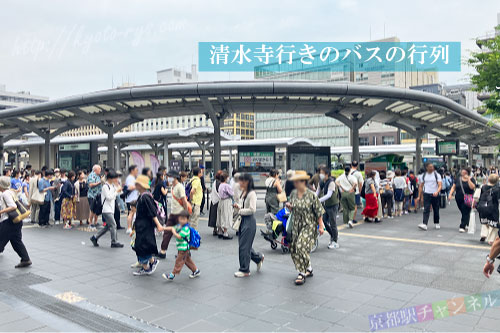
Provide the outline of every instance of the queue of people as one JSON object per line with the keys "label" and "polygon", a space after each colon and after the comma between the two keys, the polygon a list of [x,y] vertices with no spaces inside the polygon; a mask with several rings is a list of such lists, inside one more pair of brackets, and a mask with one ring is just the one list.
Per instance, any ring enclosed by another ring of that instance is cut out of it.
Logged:
{"label": "queue of people", "polygon": [[[30,208],[30,221],[42,227],[58,224],[61,219],[65,229],[71,229],[76,220],[82,225],[88,224],[91,232],[96,233],[89,239],[96,248],[103,235],[110,233],[110,248],[124,248],[118,239],[117,230],[121,229],[120,214],[127,212],[127,235],[131,237],[131,245],[136,254],[134,276],[153,275],[161,259],[166,259],[171,237],[175,238],[176,260],[173,269],[161,275],[168,281],[173,281],[185,265],[191,272],[189,278],[197,278],[202,273],[194,262],[191,250],[198,249],[192,239],[198,238],[199,221],[206,190],[204,168],[194,167],[190,174],[160,167],[155,176],[149,168],[138,169],[135,165],[130,166],[127,176],[122,186],[120,174],[112,169],[103,169],[95,164],[88,176],[85,170],[71,171],[45,168],[21,172],[6,170],[0,180],[0,254],[9,241],[20,258],[19,268],[31,265],[31,261],[22,240],[21,224],[14,222],[9,212],[18,207],[16,201],[20,201]],[[265,182],[265,205],[267,213],[276,214],[283,208],[291,214],[286,229],[292,261],[298,273],[294,283],[301,286],[314,274],[310,254],[316,239],[326,231],[330,238],[328,249],[339,249],[337,218],[340,211],[344,225],[352,229],[356,223],[357,210],[362,208],[361,215],[366,223],[380,223],[385,219],[403,215],[423,209],[422,221],[417,228],[427,232],[431,213],[435,229],[440,229],[440,209],[454,197],[461,214],[459,232],[466,232],[473,212],[478,211],[482,226],[480,241],[487,242],[500,251],[498,236],[500,188],[498,174],[494,168],[485,172],[463,167],[454,179],[454,171],[436,170],[432,164],[428,164],[416,174],[412,170],[402,169],[384,171],[371,170],[363,172],[358,169],[358,164],[355,160],[336,178],[327,166],[319,166],[314,175],[298,170],[288,170],[284,183],[278,170],[272,170]],[[234,172],[230,175],[222,170],[218,170],[211,188],[208,223],[215,237],[225,241],[238,237],[239,268],[233,275],[238,278],[250,277],[252,261],[258,271],[262,270],[264,255],[253,248],[257,225],[255,214],[257,210],[257,198],[253,177],[247,173]],[[158,251],[157,234],[162,232],[162,241]],[[98,225],[98,216],[102,216],[102,225]],[[166,211],[171,194],[170,211]]]}

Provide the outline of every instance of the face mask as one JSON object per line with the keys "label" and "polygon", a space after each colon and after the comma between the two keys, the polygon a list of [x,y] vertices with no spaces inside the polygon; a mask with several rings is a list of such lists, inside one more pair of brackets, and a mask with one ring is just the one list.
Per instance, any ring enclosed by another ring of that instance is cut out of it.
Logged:
{"label": "face mask", "polygon": [[168,181],[169,184],[172,184],[174,180],[174,178],[172,177],[168,177],[167,181]]}
{"label": "face mask", "polygon": [[325,175],[324,174],[320,174],[319,176],[321,180],[324,180],[325,179]]}

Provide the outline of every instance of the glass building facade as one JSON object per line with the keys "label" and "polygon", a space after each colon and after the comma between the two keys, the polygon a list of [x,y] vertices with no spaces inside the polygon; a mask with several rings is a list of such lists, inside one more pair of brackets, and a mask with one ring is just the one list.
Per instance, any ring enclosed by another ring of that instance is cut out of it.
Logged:
{"label": "glass building facade", "polygon": [[[406,71],[380,72],[367,69],[363,63],[353,63],[340,65],[336,64],[325,65],[317,61],[319,66],[302,71],[300,61],[295,61],[291,64],[284,63],[256,66],[254,70],[254,78],[260,80],[298,80],[340,83],[351,83],[388,86],[406,88],[416,85],[431,84],[438,82],[437,72]],[[351,145],[349,128],[337,120],[320,115],[295,113],[291,114],[278,113],[272,114],[257,113],[255,117],[255,139],[268,139],[290,137],[305,137],[323,146],[347,146]],[[369,122],[360,129],[360,145],[388,144],[400,144],[400,131],[393,127],[374,122]],[[390,37],[379,42],[399,42],[398,37]]]}

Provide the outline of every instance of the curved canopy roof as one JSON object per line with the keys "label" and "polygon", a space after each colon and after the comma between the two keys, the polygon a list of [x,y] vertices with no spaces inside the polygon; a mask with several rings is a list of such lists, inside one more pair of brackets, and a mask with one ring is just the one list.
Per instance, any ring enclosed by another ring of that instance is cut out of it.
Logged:
{"label": "curved canopy roof", "polygon": [[[163,143],[166,138],[169,144],[189,141],[190,142],[198,140],[203,141],[210,141],[213,137],[214,131],[214,127],[196,127],[192,128],[170,129],[136,132],[121,132],[114,135],[115,142],[122,142],[126,144],[141,142],[147,142],[153,144]],[[57,144],[77,143],[88,142],[94,142],[103,143],[107,141],[107,134],[97,134],[95,135],[88,135],[75,137],[65,136],[59,136],[52,139],[50,143]],[[13,139],[4,143],[4,147],[9,148],[44,145],[44,140],[35,136],[19,139]],[[233,140],[238,137],[221,132],[221,140]],[[197,143],[193,143],[196,147]]]}
{"label": "curved canopy roof", "polygon": [[491,145],[499,143],[500,126],[489,124],[487,119],[447,98],[439,95],[413,90],[379,86],[293,81],[256,81],[240,82],[231,81],[227,82],[202,82],[196,83],[141,86],[108,90],[79,95],[14,109],[0,110],[0,136],[11,139],[28,132],[34,132],[38,134],[55,136],[67,130],[84,125],[93,124],[105,129],[113,126],[114,133],[135,122],[150,118],[216,113],[221,114],[240,112],[291,113],[312,113],[330,116],[350,126],[353,118],[363,121],[372,120],[397,127],[412,133],[432,133],[442,138],[457,138],[470,144]]}

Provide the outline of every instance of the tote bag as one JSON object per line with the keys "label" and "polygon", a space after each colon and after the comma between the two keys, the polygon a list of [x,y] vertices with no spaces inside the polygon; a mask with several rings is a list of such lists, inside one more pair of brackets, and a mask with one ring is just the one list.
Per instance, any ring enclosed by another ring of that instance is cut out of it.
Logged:
{"label": "tote bag", "polygon": [[468,230],[468,234],[474,235],[476,226],[476,220],[475,215],[476,217],[475,211],[471,211],[470,217]]}
{"label": "tote bag", "polygon": [[43,205],[45,201],[45,198],[46,192],[40,192],[38,188],[38,180],[36,183],[35,181],[36,187],[33,192],[31,197],[30,202],[40,205]]}

